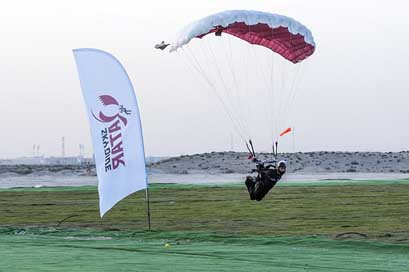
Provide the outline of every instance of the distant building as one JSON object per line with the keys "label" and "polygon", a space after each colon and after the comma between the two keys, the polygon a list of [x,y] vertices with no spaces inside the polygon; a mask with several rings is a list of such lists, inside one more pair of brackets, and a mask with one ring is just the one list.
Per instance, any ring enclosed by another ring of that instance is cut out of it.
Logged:
{"label": "distant building", "polygon": [[46,164],[59,165],[87,165],[94,164],[94,162],[92,158],[86,158],[82,156],[66,157],[67,156],[63,157],[50,157],[46,158],[44,163]]}
{"label": "distant building", "polygon": [[[0,160],[0,165],[94,165],[95,163],[94,158],[89,158],[82,156],[62,157],[58,157],[32,156],[27,157],[21,157],[14,159]],[[149,156],[145,158],[147,163],[155,163],[162,160],[169,158],[169,157]]]}
{"label": "distant building", "polygon": [[44,157],[42,156],[31,156],[29,157],[21,157],[14,159],[10,159],[7,164],[12,164],[29,165],[37,165],[44,164]]}
{"label": "distant building", "polygon": [[3,160],[0,161],[0,164],[5,165],[93,165],[95,161],[91,158],[87,158],[82,156],[66,157],[54,157],[34,156],[29,157],[20,157],[15,159]]}

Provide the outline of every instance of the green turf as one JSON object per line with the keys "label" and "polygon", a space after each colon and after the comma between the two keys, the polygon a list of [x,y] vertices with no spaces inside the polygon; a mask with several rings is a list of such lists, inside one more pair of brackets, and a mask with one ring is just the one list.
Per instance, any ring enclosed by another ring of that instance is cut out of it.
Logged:
{"label": "green turf", "polygon": [[[398,245],[369,241],[340,241],[311,237],[298,238],[280,237],[243,236],[197,232],[177,232],[155,231],[123,232],[105,231],[45,229],[9,229],[0,229],[0,271],[164,271],[295,271],[406,271],[409,266],[409,244]],[[170,246],[164,247],[167,242]]]}
{"label": "green turf", "polygon": [[[251,202],[242,184],[215,186],[172,185],[156,184],[150,187],[152,222],[152,231],[147,231],[146,212],[143,192],[139,192],[123,200],[102,219],[99,218],[97,192],[95,186],[28,189],[9,189],[0,191],[0,272],[7,271],[407,271],[409,266],[409,183],[405,181],[367,181],[356,183],[345,182],[338,186],[333,183],[288,186],[284,184],[276,188],[261,202]],[[170,247],[164,247],[165,243],[171,243]]]}

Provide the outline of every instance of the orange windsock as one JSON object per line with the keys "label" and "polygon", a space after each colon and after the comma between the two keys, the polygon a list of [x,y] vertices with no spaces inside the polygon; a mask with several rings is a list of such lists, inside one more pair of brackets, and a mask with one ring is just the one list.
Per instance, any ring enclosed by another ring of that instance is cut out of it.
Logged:
{"label": "orange windsock", "polygon": [[288,128],[284,130],[280,133],[279,137],[280,136],[281,137],[282,136],[290,132],[291,132],[291,128]]}

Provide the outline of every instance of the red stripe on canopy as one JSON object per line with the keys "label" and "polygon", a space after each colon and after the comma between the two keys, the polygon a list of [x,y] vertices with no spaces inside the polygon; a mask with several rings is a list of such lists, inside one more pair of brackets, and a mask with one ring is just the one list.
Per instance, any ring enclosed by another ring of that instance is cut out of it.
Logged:
{"label": "red stripe on canopy", "polygon": [[298,63],[313,54],[315,47],[308,43],[306,43],[303,36],[299,34],[294,34],[290,33],[287,27],[282,27],[272,28],[267,24],[260,23],[253,25],[248,25],[243,22],[236,22],[226,26],[228,27],[216,26],[207,33],[197,36],[199,39],[210,33],[215,32],[221,33],[220,31],[237,37],[250,43],[266,47],[279,54],[288,60],[294,63]]}

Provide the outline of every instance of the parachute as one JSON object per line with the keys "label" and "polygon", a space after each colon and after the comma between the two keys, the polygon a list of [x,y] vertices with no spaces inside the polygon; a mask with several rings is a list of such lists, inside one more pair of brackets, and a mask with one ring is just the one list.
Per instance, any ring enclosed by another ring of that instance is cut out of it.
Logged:
{"label": "parachute", "polygon": [[302,72],[302,66],[315,50],[315,43],[310,30],[296,20],[285,16],[263,12],[242,10],[232,10],[214,14],[193,22],[181,29],[169,46],[169,51],[178,53],[193,69],[219,100],[229,117],[238,136],[247,143],[250,138],[265,150],[274,145],[280,137],[292,130],[288,128],[285,134],[280,133],[289,126],[291,114],[290,110],[295,98]]}

